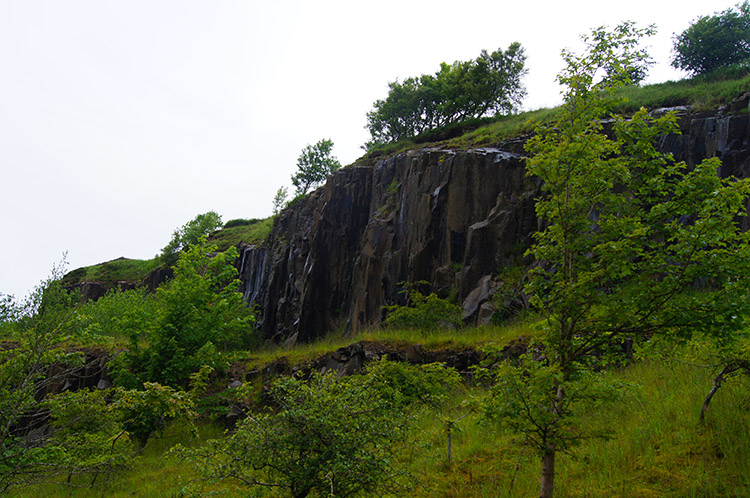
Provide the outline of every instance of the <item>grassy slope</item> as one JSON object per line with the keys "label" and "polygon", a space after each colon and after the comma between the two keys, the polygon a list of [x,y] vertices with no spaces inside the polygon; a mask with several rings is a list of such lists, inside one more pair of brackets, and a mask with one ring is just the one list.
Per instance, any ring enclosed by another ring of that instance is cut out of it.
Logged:
{"label": "grassy slope", "polygon": [[224,251],[241,243],[256,245],[261,244],[269,234],[273,226],[274,217],[270,217],[262,220],[247,220],[247,224],[243,224],[223,228],[214,233],[209,237],[208,242],[217,245],[220,251]]}
{"label": "grassy slope", "polygon": [[157,266],[156,260],[140,260],[123,258],[119,258],[115,260],[98,264],[92,266],[79,268],[66,274],[63,279],[63,285],[73,285],[82,282],[116,282],[120,281],[133,282],[140,282],[152,270]]}
{"label": "grassy slope", "polygon": [[[556,497],[738,497],[750,495],[750,402],[747,395],[747,380],[740,378],[727,383],[714,398],[707,424],[701,428],[696,419],[701,402],[711,386],[712,370],[673,361],[645,360],[607,374],[629,385],[619,402],[589,415],[586,426],[611,429],[610,438],[584,441],[572,455],[559,455]],[[399,450],[397,457],[412,473],[419,484],[407,495],[423,497],[504,497],[533,496],[538,492],[539,462],[537,456],[518,445],[512,435],[483,424],[479,415],[468,410],[466,403],[485,396],[482,387],[468,387],[444,405],[441,411],[425,413],[413,433],[413,440]],[[113,497],[157,497],[202,496],[212,493],[222,496],[248,496],[248,489],[231,482],[211,483],[197,481],[193,485],[198,494],[182,494],[191,480],[197,477],[195,469],[184,461],[167,453],[173,443],[198,444],[210,437],[220,437],[221,429],[205,422],[197,439],[179,427],[170,429],[163,437],[150,441],[144,453],[133,460],[129,469],[118,474],[104,494]],[[447,333],[436,334],[432,337],[423,332],[373,331],[366,337],[375,340],[405,343],[418,342],[430,348],[471,343],[460,336],[453,338]],[[533,324],[518,323],[512,326],[469,329],[469,336],[479,343],[495,341],[502,344],[519,335],[533,335]],[[102,489],[68,488],[48,485],[20,490],[11,496],[87,497],[102,496]],[[469,413],[458,424],[453,436],[452,464],[447,463],[444,419],[456,419]],[[333,350],[347,342],[342,340],[308,347],[309,357]]]}

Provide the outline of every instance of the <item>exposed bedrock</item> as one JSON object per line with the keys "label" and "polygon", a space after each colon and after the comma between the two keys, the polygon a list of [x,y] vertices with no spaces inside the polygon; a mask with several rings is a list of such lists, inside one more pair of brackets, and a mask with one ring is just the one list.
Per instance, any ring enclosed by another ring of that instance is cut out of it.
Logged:
{"label": "exposed bedrock", "polygon": [[[537,225],[533,200],[541,194],[538,180],[526,176],[523,156],[496,147],[462,151],[427,149],[406,152],[367,165],[346,167],[330,177],[325,185],[281,212],[264,246],[242,248],[239,264],[246,298],[257,305],[265,337],[278,341],[308,341],[341,327],[350,333],[379,324],[383,316],[383,306],[402,301],[400,281],[429,281],[433,291],[444,296],[455,292],[469,322],[485,321],[492,312],[490,300],[503,268],[519,263]],[[714,155],[723,159],[721,175],[750,176],[748,95],[717,112],[694,115],[685,112],[680,118],[683,135],[663,137],[660,147],[692,165]]]}

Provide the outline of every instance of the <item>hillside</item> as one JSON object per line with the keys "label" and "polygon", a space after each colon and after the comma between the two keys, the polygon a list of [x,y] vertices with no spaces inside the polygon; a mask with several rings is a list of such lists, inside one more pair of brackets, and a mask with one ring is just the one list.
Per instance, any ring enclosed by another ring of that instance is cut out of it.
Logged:
{"label": "hillside", "polygon": [[[722,182],[719,177],[750,178],[750,94],[746,78],[716,82],[715,97],[701,81],[626,91],[675,108],[681,133],[655,134],[637,142],[658,167],[634,159],[627,172],[644,181],[645,201],[607,175],[581,174],[584,189],[611,194],[587,205],[566,236],[579,244],[581,275],[558,280],[554,258],[532,261],[527,249],[559,225],[540,223],[536,208],[552,195],[540,179],[527,175],[528,116],[464,125],[372,154],[330,176],[326,184],[267,220],[231,220],[209,238],[220,252],[195,243],[183,251],[168,280],[156,261],[117,260],[71,272],[60,282],[53,279],[26,309],[3,301],[0,362],[13,390],[0,391],[5,424],[0,491],[18,486],[9,496],[342,496],[532,496],[539,488],[539,475],[549,476],[548,451],[557,452],[556,493],[562,496],[746,496],[750,491],[747,394],[746,323],[734,311],[750,309],[748,269],[747,217],[742,217],[745,182]],[[130,288],[141,282],[160,292],[133,289],[80,303],[63,287]],[[605,142],[614,125],[598,118],[587,123],[594,132],[574,134],[574,144]],[[618,155],[604,154],[597,167],[620,166]],[[690,166],[663,171],[667,156]],[[546,302],[539,286],[563,290]],[[650,223],[619,225],[637,214]],[[637,124],[653,119],[637,114],[628,121]],[[564,110],[537,112],[540,121]],[[239,273],[242,297],[233,286]],[[613,229],[614,239],[596,237]],[[656,104],[651,116],[665,115]]]}

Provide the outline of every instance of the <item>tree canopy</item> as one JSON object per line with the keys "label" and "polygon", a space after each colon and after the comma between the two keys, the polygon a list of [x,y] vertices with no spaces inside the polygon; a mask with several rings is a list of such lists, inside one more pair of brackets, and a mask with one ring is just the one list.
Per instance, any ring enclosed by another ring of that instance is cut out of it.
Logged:
{"label": "tree canopy", "polygon": [[[340,162],[332,154],[333,142],[329,139],[323,139],[312,145],[307,145],[302,151],[297,161],[297,171],[292,177],[292,182],[298,195],[305,195],[310,189],[323,183],[329,175],[338,170],[341,166]],[[277,196],[282,192],[280,188]]]}
{"label": "tree canopy", "polygon": [[451,64],[442,63],[440,69],[433,75],[423,75],[389,83],[389,92],[386,99],[376,101],[367,116],[367,128],[372,136],[366,147],[412,137],[432,129],[470,119],[511,112],[517,108],[525,94],[521,79],[526,72],[524,65],[526,56],[521,45],[517,42],[511,44],[507,50],[500,49],[491,53],[483,50],[476,59],[469,61],[457,61]]}
{"label": "tree canopy", "polygon": [[749,249],[748,234],[741,232],[736,219],[744,214],[750,186],[747,180],[723,179],[718,176],[719,159],[708,159],[692,168],[655,148],[658,137],[679,132],[674,115],[653,117],[644,108],[631,117],[613,116],[613,135],[603,129],[616,89],[629,83],[629,69],[648,58],[638,46],[640,38],[650,32],[624,22],[611,32],[601,27],[585,38],[587,49],[583,55],[563,51],[566,66],[557,79],[567,88],[559,118],[551,125],[539,127],[528,143],[528,174],[542,179],[544,194],[536,203],[536,213],[545,224],[528,253],[538,262],[530,273],[525,291],[544,320],[544,333],[538,348],[540,359],[530,353],[518,368],[503,369],[487,411],[521,434],[542,458],[541,498],[553,496],[555,452],[569,450],[580,438],[592,436],[576,423],[576,414],[612,397],[616,389],[596,374],[603,366],[621,360],[626,346],[658,336],[689,337],[695,330],[728,338],[745,324],[744,317],[750,309]]}
{"label": "tree canopy", "polygon": [[750,3],[746,0],[741,4],[737,5],[735,9],[728,9],[710,16],[701,16],[696,20],[684,31],[674,37],[672,65],[677,68],[696,74],[707,74],[723,67],[742,62],[750,58]]}

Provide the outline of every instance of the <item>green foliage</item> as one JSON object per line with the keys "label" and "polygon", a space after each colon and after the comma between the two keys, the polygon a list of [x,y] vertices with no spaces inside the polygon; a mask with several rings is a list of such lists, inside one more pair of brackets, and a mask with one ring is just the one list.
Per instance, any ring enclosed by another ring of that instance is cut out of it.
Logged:
{"label": "green foliage", "polygon": [[68,476],[68,480],[75,474],[108,472],[124,467],[132,456],[133,447],[119,419],[117,404],[112,403],[112,393],[105,390],[82,390],[75,392],[70,391],[52,396],[45,401],[44,407],[49,410],[50,418],[47,438],[44,445],[39,446],[39,467],[46,466]]}
{"label": "green foliage", "polygon": [[286,489],[294,497],[305,497],[314,490],[321,496],[348,496],[377,492],[387,485],[394,486],[401,473],[394,466],[394,445],[405,438],[409,420],[409,405],[423,395],[435,399],[445,396],[446,390],[456,383],[456,374],[437,366],[422,368],[383,361],[366,375],[337,378],[333,373],[327,375],[315,374],[308,380],[292,377],[281,378],[273,382],[268,393],[275,408],[272,412],[249,415],[228,438],[212,442],[207,448],[192,452],[201,462],[205,474],[213,478],[231,478],[258,487]]}
{"label": "green foliage", "polygon": [[367,367],[367,376],[373,387],[382,396],[387,397],[396,409],[403,409],[420,403],[434,407],[445,401],[449,394],[457,392],[461,385],[461,379],[458,372],[439,363],[426,364],[418,367],[402,362],[390,361],[385,358],[380,361],[371,363]]}
{"label": "green foliage", "polygon": [[273,199],[273,215],[278,215],[285,205],[288,196],[288,192],[287,187],[281,186],[277,191]]}
{"label": "green foliage", "polygon": [[175,262],[180,252],[197,243],[204,237],[206,237],[216,230],[222,227],[221,216],[212,210],[206,213],[197,215],[195,218],[173,232],[172,239],[162,250],[159,257],[163,265],[172,266]]}
{"label": "green foliage", "polygon": [[[312,188],[323,183],[329,175],[338,170],[342,166],[339,162],[332,154],[333,142],[329,139],[323,139],[313,145],[307,145],[302,151],[297,161],[297,171],[292,177],[292,183],[296,189],[296,193],[304,195]],[[277,195],[281,192],[281,188]]]}
{"label": "green foliage", "polygon": [[695,20],[685,31],[674,37],[674,54],[672,60],[672,65],[677,68],[685,70],[693,74],[709,74],[721,68],[745,62],[750,58],[750,4],[747,0],[736,6],[736,10],[731,8],[711,16],[702,16]]}
{"label": "green foliage", "polygon": [[[568,451],[587,438],[607,436],[608,432],[598,432],[586,426],[584,415],[606,403],[616,399],[618,394],[618,385],[606,381],[600,376],[584,371],[574,379],[566,378],[558,365],[546,365],[525,354],[520,360],[520,365],[516,366],[505,363],[490,371],[489,376],[495,380],[490,390],[490,395],[484,406],[484,415],[486,419],[522,436],[524,443],[542,455],[551,445],[562,451]],[[552,403],[554,408],[550,409],[552,395],[559,391],[564,393],[560,403]]]}
{"label": "green foliage", "polygon": [[[82,363],[82,354],[65,352],[61,346],[66,339],[64,332],[73,313],[78,296],[63,289],[60,283],[64,262],[53,268],[52,275],[42,283],[22,302],[15,302],[8,298],[3,299],[2,316],[6,330],[14,340],[13,344],[0,350],[0,494],[11,487],[37,481],[58,471],[59,467],[49,466],[44,463],[54,458],[53,449],[45,447],[46,438],[42,435],[35,439],[28,437],[26,430],[33,424],[44,420],[43,403],[48,392],[68,374]],[[87,467],[86,462],[75,468]]]}
{"label": "green foliage", "polygon": [[154,323],[154,317],[157,311],[157,301],[144,287],[125,291],[110,290],[102,297],[95,301],[89,301],[80,306],[72,318],[69,326],[70,334],[78,343],[109,342],[114,340],[131,339],[145,337]]}
{"label": "green foliage", "polygon": [[525,94],[520,81],[524,73],[525,54],[520,44],[513,42],[506,51],[498,50],[490,54],[483,50],[477,59],[465,62],[457,61],[452,64],[443,63],[436,74],[408,78],[401,83],[397,81],[389,83],[389,93],[387,99],[374,102],[374,109],[367,114],[368,123],[367,127],[371,134],[371,141],[364,147],[370,149],[375,145],[407,139],[429,130],[465,120],[502,113],[509,113],[517,107]]}
{"label": "green foliage", "polygon": [[114,403],[112,408],[115,412],[118,420],[129,435],[133,436],[138,443],[140,448],[144,447],[151,434],[156,431],[162,431],[165,427],[166,422],[173,420],[180,420],[191,422],[196,416],[194,402],[189,393],[155,383],[145,382],[143,390],[133,390],[117,389]]}
{"label": "green foliage", "polygon": [[462,322],[462,313],[461,308],[445,299],[439,298],[434,292],[426,296],[419,291],[417,286],[428,284],[427,282],[421,282],[413,283],[403,282],[404,289],[400,292],[408,296],[408,306],[393,305],[385,306],[388,315],[384,322],[388,327],[405,328],[430,329],[445,327],[459,327]]}
{"label": "green foliage", "polygon": [[[541,348],[545,368],[524,365],[523,369],[507,369],[498,379],[503,403],[488,406],[502,420],[524,434],[525,441],[542,455],[542,498],[553,494],[555,452],[571,447],[567,438],[587,437],[574,431],[579,400],[596,401],[600,388],[591,390],[589,380],[595,370],[620,359],[626,342],[644,340],[658,333],[686,337],[696,330],[728,336],[744,325],[744,316],[750,308],[748,270],[749,247],[747,234],[741,233],[735,219],[744,213],[750,186],[747,181],[723,180],[718,176],[718,160],[707,160],[692,169],[655,149],[657,137],[679,132],[674,115],[652,118],[643,108],[629,119],[614,119],[614,139],[604,132],[603,123],[616,89],[630,83],[631,68],[646,60],[647,54],[638,48],[639,39],[650,32],[625,22],[609,33],[601,27],[585,38],[588,52],[581,56],[563,51],[566,66],[557,79],[567,88],[560,117],[552,126],[543,126],[527,143],[529,174],[542,179],[544,194],[536,203],[536,213],[546,224],[528,252],[539,263],[531,270],[525,291],[546,321]],[[702,284],[706,288],[702,293],[686,292]],[[584,380],[587,389],[578,390]]]}
{"label": "green foliage", "polygon": [[174,277],[157,289],[156,296],[157,305],[152,323],[145,331],[145,337],[132,335],[130,349],[119,356],[114,365],[118,381],[126,385],[137,386],[142,382],[151,381],[173,386],[185,385],[191,373],[198,371],[204,365],[218,367],[223,364],[220,350],[251,346],[255,338],[253,326],[254,316],[251,310],[243,303],[242,296],[238,291],[237,271],[233,264],[237,257],[236,249],[232,248],[225,252],[214,254],[216,247],[199,243],[191,246],[181,255],[175,267]]}
{"label": "green foliage", "polygon": [[255,219],[233,219],[225,222],[222,228],[224,229],[243,226],[247,226],[256,223],[261,220]]}

